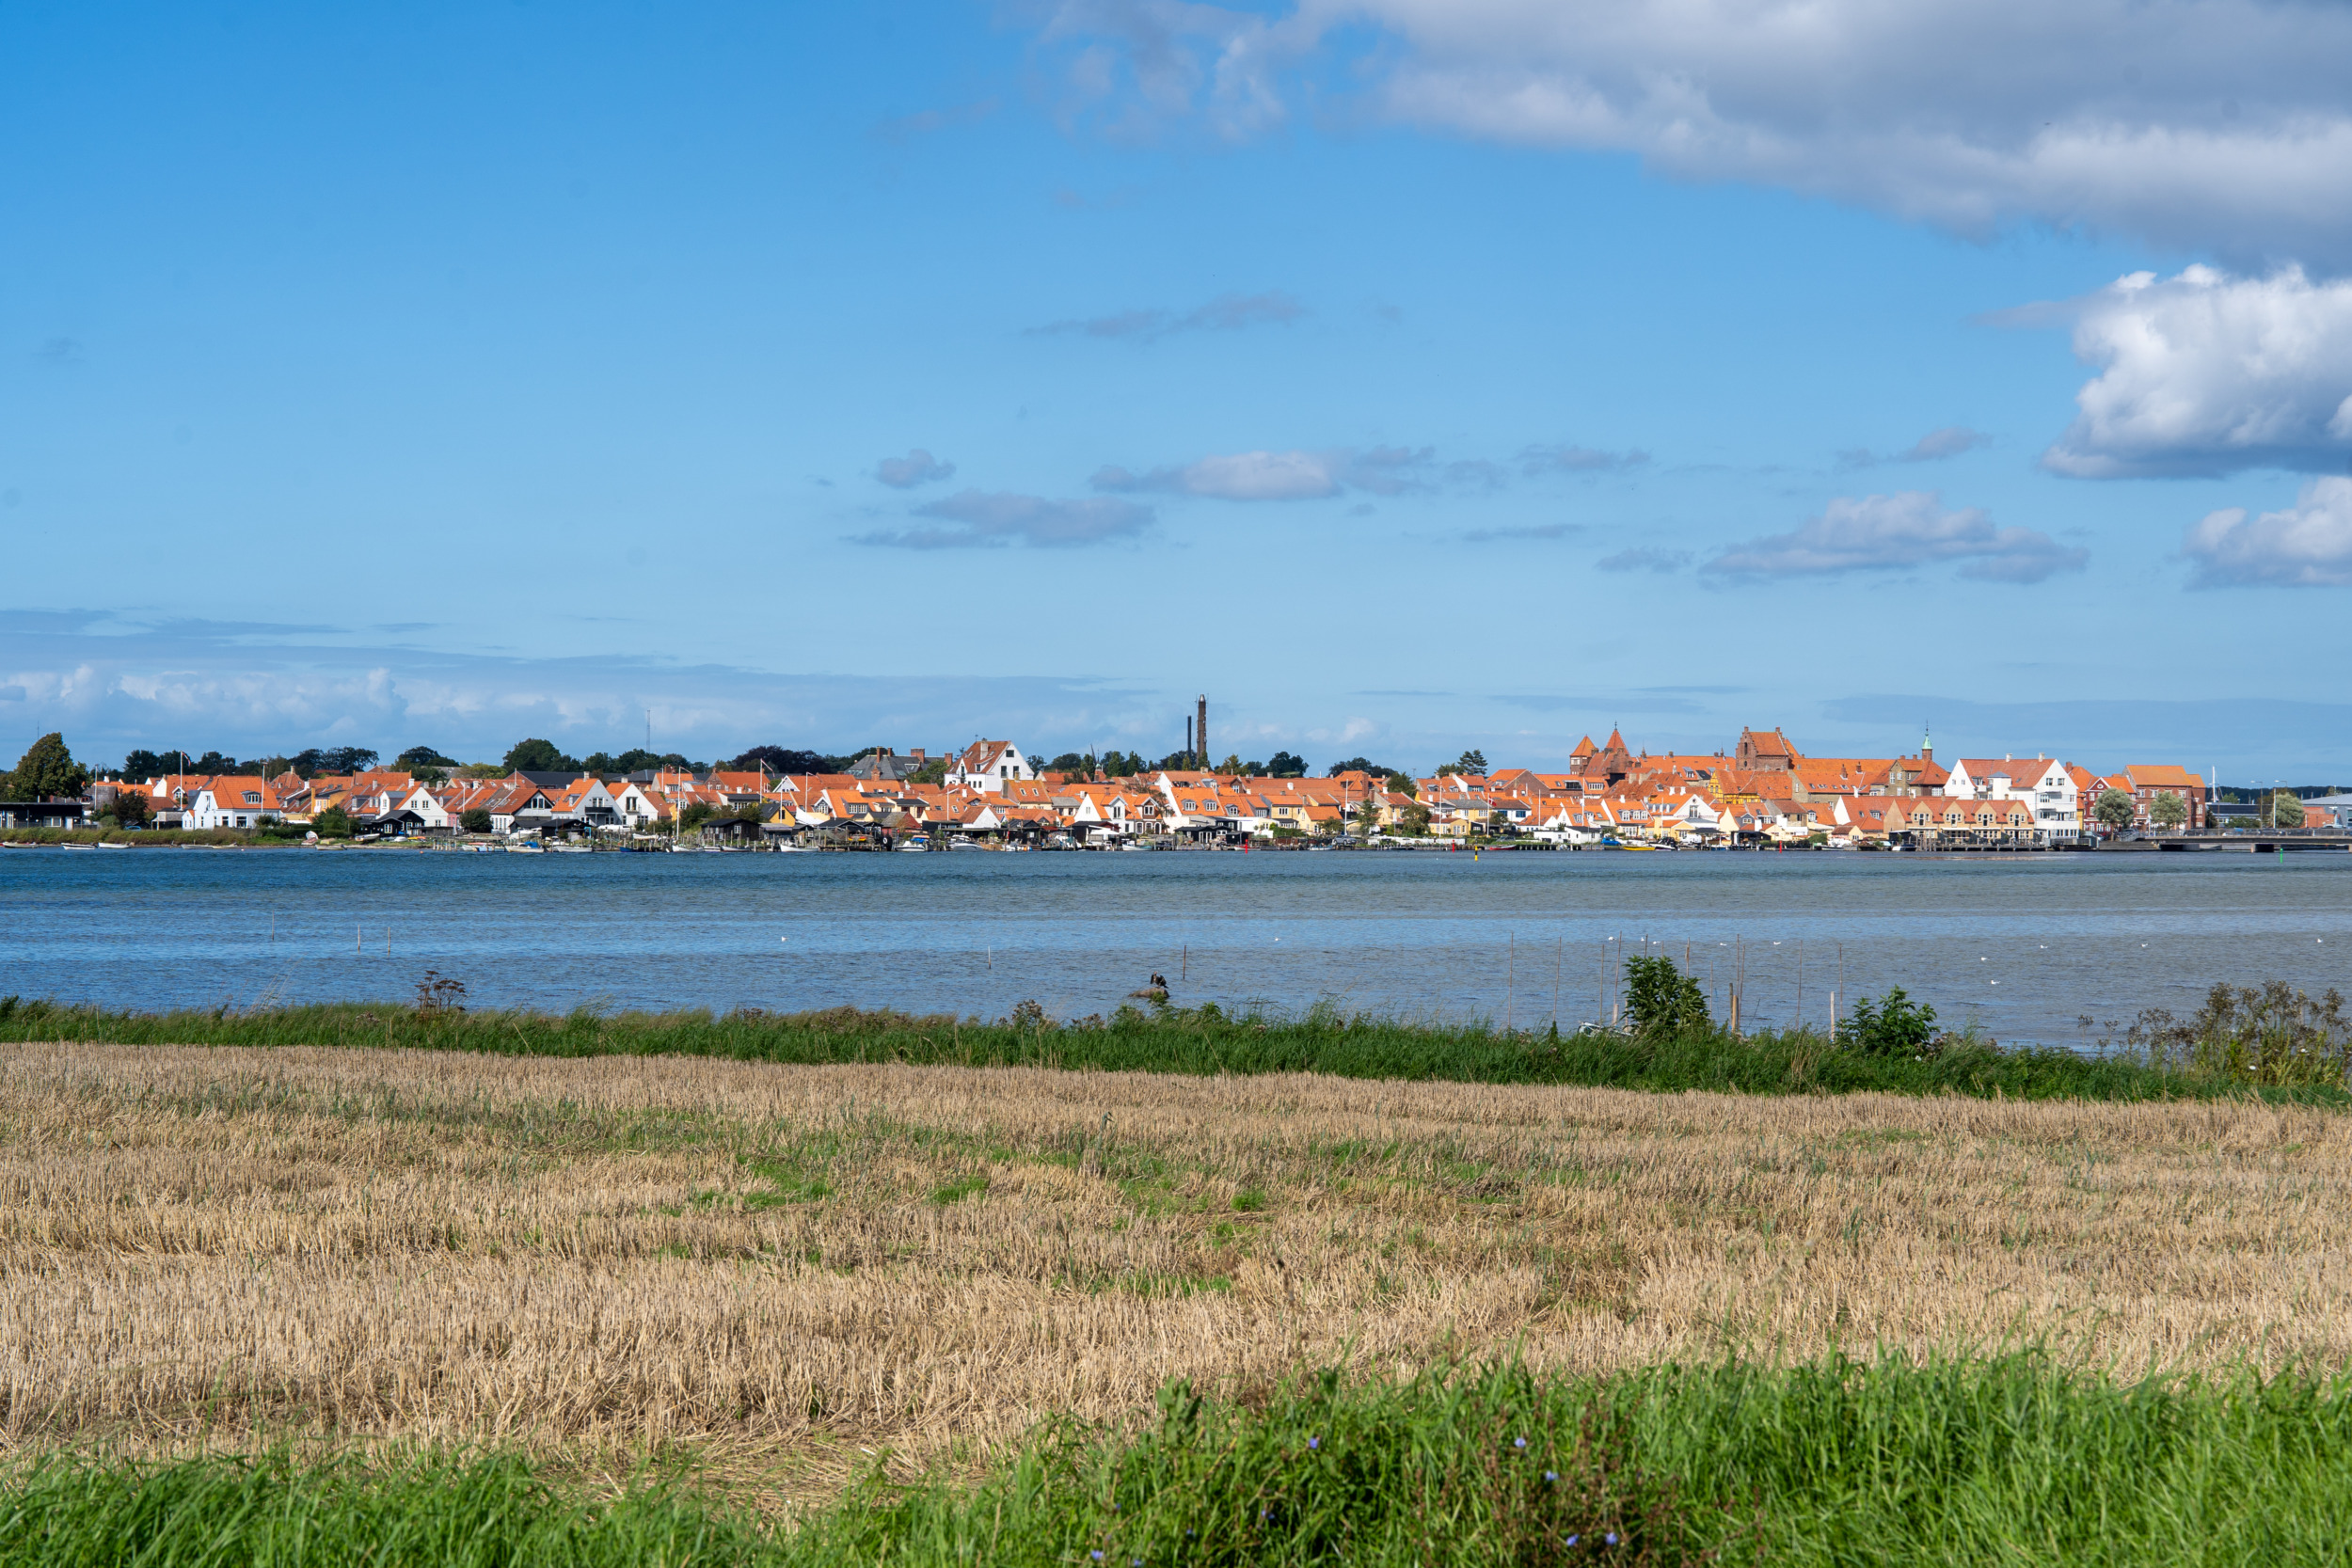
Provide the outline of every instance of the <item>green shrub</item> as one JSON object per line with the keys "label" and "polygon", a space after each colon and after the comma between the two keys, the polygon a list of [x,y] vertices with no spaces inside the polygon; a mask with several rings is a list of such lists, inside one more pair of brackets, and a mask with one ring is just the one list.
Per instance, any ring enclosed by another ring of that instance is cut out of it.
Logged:
{"label": "green shrub", "polygon": [[1681,974],[1669,958],[1634,956],[1625,958],[1627,1011],[1640,1030],[1677,1034],[1708,1029],[1710,1023],[1706,998],[1693,979]]}
{"label": "green shrub", "polygon": [[1935,1038],[1933,1007],[1911,1002],[1903,989],[1896,987],[1876,1003],[1867,998],[1855,1003],[1850,1021],[1839,1028],[1839,1044],[1863,1054],[1881,1057],[1907,1057],[1928,1053]]}
{"label": "green shrub", "polygon": [[2199,1013],[2184,1023],[2164,1008],[2144,1009],[2126,1036],[2126,1044],[2153,1066],[2255,1085],[2344,1085],[2352,1067],[2352,1028],[2344,1017],[2344,997],[2331,988],[2319,1000],[2275,980],[2258,989],[2214,985]]}

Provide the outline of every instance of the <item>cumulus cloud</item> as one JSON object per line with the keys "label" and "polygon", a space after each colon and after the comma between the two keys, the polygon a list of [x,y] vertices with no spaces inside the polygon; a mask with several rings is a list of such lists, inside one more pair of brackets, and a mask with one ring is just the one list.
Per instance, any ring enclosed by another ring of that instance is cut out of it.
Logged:
{"label": "cumulus cloud", "polygon": [[1098,469],[1089,481],[1095,490],[1116,493],[1153,492],[1238,501],[1294,500],[1327,498],[1352,489],[1389,497],[1428,490],[1443,482],[1481,487],[1496,483],[1497,471],[1488,463],[1466,462],[1441,466],[1436,463],[1434,449],[1387,446],[1365,449],[1261,451],[1206,456],[1190,464],[1136,471],[1112,465]]}
{"label": "cumulus cloud", "polygon": [[1075,547],[1108,543],[1140,534],[1154,519],[1150,507],[1102,498],[1069,500],[968,489],[916,509],[916,515],[945,524],[897,531],[876,531],[852,537],[853,544],[920,550],[1002,547],[1017,544],[1037,547]]}
{"label": "cumulus cloud", "polygon": [[1166,0],[1060,0],[1039,33],[1041,49],[1061,65],[1067,119],[1134,136],[1193,119],[1232,139],[1262,135],[1311,101],[1318,115],[1354,114],[1519,144],[1631,152],[1677,178],[1746,181],[1848,201],[1978,235],[2017,219],[2135,233],[2163,244],[2252,256],[2352,261],[2352,103],[2342,90],[2341,61],[2352,55],[2352,8],[2324,0],[1303,0],[1273,9]]}
{"label": "cumulus cloud", "polygon": [[2352,478],[2326,477],[2305,483],[2294,507],[2254,516],[2242,507],[2213,512],[2188,531],[2183,551],[2196,566],[2189,585],[2194,588],[2238,586],[2352,586]]}
{"label": "cumulus cloud", "polygon": [[1596,564],[1599,570],[1618,573],[1643,571],[1660,574],[1670,574],[1689,565],[1693,558],[1691,551],[1660,547],[1631,547],[1600,559]]}
{"label": "cumulus cloud", "polygon": [[1184,312],[1154,308],[1136,309],[1096,317],[1064,320],[1027,329],[1030,336],[1077,335],[1090,338],[1152,341],[1180,333],[1237,331],[1254,326],[1288,325],[1309,313],[1303,303],[1286,292],[1276,290],[1255,294],[1225,294]]}
{"label": "cumulus cloud", "polygon": [[904,458],[887,458],[877,461],[874,477],[882,483],[896,488],[905,489],[948,479],[957,471],[954,463],[936,460],[928,450],[913,448]]}
{"label": "cumulus cloud", "polygon": [[1522,473],[1531,478],[1549,473],[1597,473],[1621,471],[1648,464],[1650,454],[1638,449],[1618,452],[1561,443],[1526,446],[1518,456]]}
{"label": "cumulus cloud", "polygon": [[2251,467],[2337,468],[2352,450],[2352,281],[2313,282],[2296,266],[2258,278],[2235,277],[2200,264],[2166,280],[2141,272],[2059,310],[2074,315],[2074,352],[2102,372],[2077,394],[2079,416],[2042,459],[2053,472],[2089,478],[2221,474]]}
{"label": "cumulus cloud", "polygon": [[1854,571],[1902,570],[1946,562],[1961,562],[1960,576],[2018,583],[2039,582],[2057,572],[2082,570],[2089,552],[2063,546],[2045,533],[2020,528],[1997,529],[1982,508],[1946,510],[1935,493],[1915,491],[1833,499],[1822,514],[1790,533],[1757,539],[1728,549],[1702,569],[1719,577],[1748,578],[1838,575]]}

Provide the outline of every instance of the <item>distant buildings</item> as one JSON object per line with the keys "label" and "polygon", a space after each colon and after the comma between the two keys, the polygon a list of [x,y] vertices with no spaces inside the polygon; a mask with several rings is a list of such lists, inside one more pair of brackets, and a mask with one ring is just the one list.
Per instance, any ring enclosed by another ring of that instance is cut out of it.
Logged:
{"label": "distant buildings", "polygon": [[[103,788],[144,791],[158,827],[194,830],[316,824],[334,812],[361,833],[715,837],[739,842],[1134,844],[1248,840],[1528,838],[1555,844],[1650,843],[1925,847],[2059,847],[2082,845],[2102,831],[2094,808],[2112,791],[2131,800],[2137,826],[2156,830],[2171,815],[2192,829],[2209,820],[2211,794],[2202,777],[2178,766],[2137,764],[2105,774],[2042,754],[1964,758],[1940,765],[1925,738],[1915,754],[1822,757],[1805,753],[1782,729],[1749,729],[1715,753],[1648,753],[1613,729],[1600,745],[1583,736],[1557,772],[1508,766],[1477,774],[1448,767],[1420,780],[1357,770],[1324,778],[1280,778],[1162,768],[1112,777],[1043,770],[1012,741],[986,739],[953,752],[869,752],[842,774],[656,768],[622,776],[537,771],[433,781],[396,768],[318,777],[170,775]],[[2352,797],[2308,802],[2313,826],[2352,823]]]}

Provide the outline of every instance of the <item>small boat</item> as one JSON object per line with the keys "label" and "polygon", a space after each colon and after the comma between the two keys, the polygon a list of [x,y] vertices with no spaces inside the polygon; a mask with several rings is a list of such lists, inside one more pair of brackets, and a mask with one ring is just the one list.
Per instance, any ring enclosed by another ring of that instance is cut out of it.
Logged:
{"label": "small boat", "polygon": [[511,854],[543,854],[547,852],[544,847],[533,844],[508,845],[506,851]]}
{"label": "small boat", "polygon": [[583,845],[556,845],[547,847],[547,852],[573,854],[587,854],[595,852],[591,847]]}
{"label": "small boat", "polygon": [[77,851],[85,851],[93,850],[98,847],[93,844],[77,844],[68,843],[60,846],[63,849]]}
{"label": "small boat", "polygon": [[103,849],[110,849],[122,850],[131,848],[132,845],[123,841],[102,841],[96,847]]}
{"label": "small boat", "polygon": [[918,835],[897,847],[898,852],[930,852],[930,847],[928,838]]}

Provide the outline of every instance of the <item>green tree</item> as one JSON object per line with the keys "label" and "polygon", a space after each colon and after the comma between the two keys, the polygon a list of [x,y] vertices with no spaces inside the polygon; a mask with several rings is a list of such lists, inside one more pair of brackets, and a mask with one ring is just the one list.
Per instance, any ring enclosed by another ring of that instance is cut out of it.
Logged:
{"label": "green tree", "polygon": [[476,806],[463,811],[459,820],[461,829],[469,834],[486,834],[493,832],[494,824],[489,811],[484,807]]}
{"label": "green tree", "polygon": [[944,783],[947,767],[947,758],[934,757],[929,759],[909,776],[907,782],[914,784],[939,784]]}
{"label": "green tree", "polygon": [[1091,772],[1090,759],[1079,753],[1072,752],[1060,754],[1045,765],[1042,770],[1089,777]]}
{"label": "green tree", "polygon": [[2271,827],[2282,829],[2295,829],[2302,826],[2305,815],[2299,796],[2289,790],[2280,789],[2270,797],[2268,815]]}
{"label": "green tree", "polygon": [[1357,831],[1369,839],[1378,832],[1380,805],[1376,797],[1368,795],[1355,809]]}
{"label": "green tree", "polygon": [[355,825],[347,813],[342,806],[329,806],[316,815],[310,826],[310,831],[316,832],[322,839],[346,839],[352,836]]}
{"label": "green tree", "polygon": [[179,760],[176,754],[167,755],[142,749],[128,752],[122,766],[121,775],[129,780],[142,781],[176,771]]}
{"label": "green tree", "polygon": [[577,771],[580,766],[578,761],[563,753],[549,741],[543,738],[527,738],[519,742],[505,754],[504,762],[508,771]]}
{"label": "green tree", "polygon": [[429,746],[414,746],[401,752],[395,760],[400,768],[412,771],[421,768],[450,768],[461,766],[455,759],[445,755]]}
{"label": "green tree", "polygon": [[2100,795],[2092,809],[2092,816],[2097,822],[2113,830],[2120,831],[2130,827],[2137,818],[2137,807],[2131,796],[2122,790],[2110,788]]}
{"label": "green tree", "polygon": [[1406,836],[1418,837],[1427,836],[1431,819],[1430,809],[1417,801],[1403,808],[1398,815],[1398,831]]}
{"label": "green tree", "polygon": [[2166,830],[2177,830],[2186,822],[2189,814],[2187,806],[2179,792],[2164,791],[2158,793],[2150,807],[2150,817],[2156,826]]}
{"label": "green tree", "polygon": [[1485,775],[1487,771],[1487,763],[1482,750],[1473,749],[1463,752],[1455,766],[1458,772],[1473,775]]}
{"label": "green tree", "polygon": [[1269,776],[1279,778],[1304,778],[1308,772],[1308,767],[1303,759],[1286,751],[1277,751],[1265,765]]}
{"label": "green tree", "polygon": [[1218,773],[1228,775],[1240,775],[1247,772],[1248,767],[1236,753],[1229,753],[1227,758],[1213,770]]}
{"label": "green tree", "polygon": [[60,732],[54,732],[40,738],[23,754],[15,769],[0,783],[0,795],[14,800],[38,801],[53,796],[78,797],[88,781],[88,770],[73,760]]}

